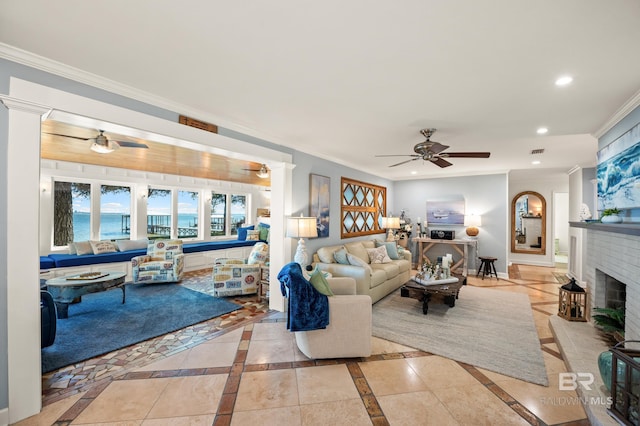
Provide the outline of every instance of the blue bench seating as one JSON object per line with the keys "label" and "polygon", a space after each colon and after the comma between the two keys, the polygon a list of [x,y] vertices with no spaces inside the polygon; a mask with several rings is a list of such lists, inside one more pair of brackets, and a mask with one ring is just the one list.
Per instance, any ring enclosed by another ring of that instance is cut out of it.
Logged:
{"label": "blue bench seating", "polygon": [[[111,253],[79,255],[73,254],[50,254],[47,256],[40,256],[40,269],[44,270],[62,267],[68,267],[98,264],[130,261],[133,257],[138,256],[146,255],[147,249],[140,249]],[[205,251],[217,250],[237,247],[252,246],[259,241],[226,240],[228,241],[221,241],[197,242],[183,245],[183,253],[193,253]]]}

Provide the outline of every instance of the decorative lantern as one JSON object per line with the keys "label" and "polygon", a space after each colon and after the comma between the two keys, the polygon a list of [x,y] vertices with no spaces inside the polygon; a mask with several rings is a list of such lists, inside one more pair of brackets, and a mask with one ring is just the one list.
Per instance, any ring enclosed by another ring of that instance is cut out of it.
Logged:
{"label": "decorative lantern", "polygon": [[588,293],[576,283],[575,279],[572,279],[571,282],[560,287],[559,294],[559,305],[558,316],[570,321],[587,321],[587,303]]}

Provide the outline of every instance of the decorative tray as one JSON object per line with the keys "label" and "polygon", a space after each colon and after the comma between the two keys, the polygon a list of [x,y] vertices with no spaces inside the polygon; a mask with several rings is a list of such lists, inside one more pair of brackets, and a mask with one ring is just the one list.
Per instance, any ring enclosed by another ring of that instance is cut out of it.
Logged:
{"label": "decorative tray", "polygon": [[419,284],[424,286],[437,285],[456,283],[460,280],[456,277],[446,278],[447,279],[427,280],[421,279],[414,275],[413,280],[414,281]]}
{"label": "decorative tray", "polygon": [[90,273],[85,273],[65,278],[71,281],[76,280],[80,281],[81,280],[91,280],[98,279],[104,277],[108,275],[108,273],[96,272],[94,272]]}

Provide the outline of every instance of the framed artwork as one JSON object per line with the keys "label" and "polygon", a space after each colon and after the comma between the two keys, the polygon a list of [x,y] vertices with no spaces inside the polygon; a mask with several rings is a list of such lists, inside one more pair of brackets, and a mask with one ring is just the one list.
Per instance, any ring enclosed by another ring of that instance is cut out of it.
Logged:
{"label": "framed artwork", "polygon": [[427,201],[427,220],[430,227],[433,224],[458,225],[464,225],[465,201],[463,197],[459,199],[445,200],[437,200]]}
{"label": "framed artwork", "polygon": [[330,214],[330,178],[328,177],[314,174],[310,174],[310,216],[317,218],[316,227],[317,225],[317,233],[319,238],[329,236]]}
{"label": "framed artwork", "polygon": [[600,211],[611,208],[626,209],[640,207],[640,188],[637,184],[640,178],[640,168],[638,164],[638,158],[640,158],[640,124],[637,125],[602,149],[597,154],[597,165],[596,169],[598,205],[596,209]]}

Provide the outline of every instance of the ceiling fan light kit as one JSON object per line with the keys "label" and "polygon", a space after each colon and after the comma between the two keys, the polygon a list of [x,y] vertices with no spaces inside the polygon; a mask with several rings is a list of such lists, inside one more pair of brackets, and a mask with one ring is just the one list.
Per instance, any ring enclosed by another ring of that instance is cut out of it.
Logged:
{"label": "ceiling fan light kit", "polygon": [[110,153],[121,147],[132,148],[141,148],[148,149],[147,145],[142,143],[125,141],[121,141],[109,140],[104,134],[104,130],[98,130],[99,134],[95,137],[91,138],[85,138],[69,135],[54,133],[47,133],[54,136],[58,136],[86,141],[93,141],[90,147],[91,150],[97,153],[104,154]]}
{"label": "ceiling fan light kit", "polygon": [[262,164],[260,169],[245,169],[243,170],[256,172],[256,176],[263,179],[269,177],[270,173],[270,172],[266,164]]}
{"label": "ceiling fan light kit", "polygon": [[442,168],[454,165],[444,158],[490,158],[490,152],[442,152],[450,147],[430,140],[430,138],[436,130],[435,128],[427,128],[419,131],[427,139],[423,142],[419,143],[414,146],[414,150],[415,154],[397,155],[377,155],[377,157],[410,156],[414,158],[390,165],[389,167],[393,167],[408,163],[417,160],[429,161]]}

